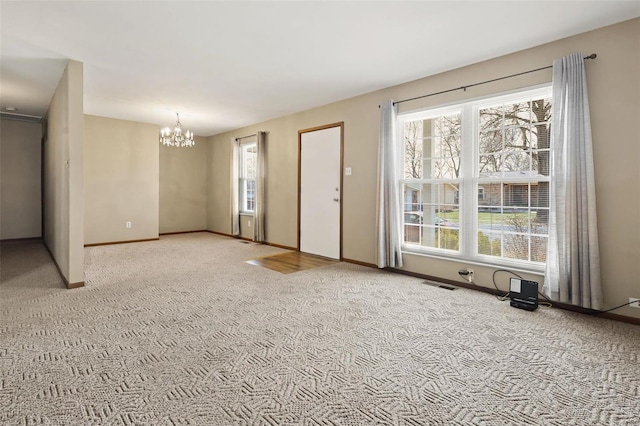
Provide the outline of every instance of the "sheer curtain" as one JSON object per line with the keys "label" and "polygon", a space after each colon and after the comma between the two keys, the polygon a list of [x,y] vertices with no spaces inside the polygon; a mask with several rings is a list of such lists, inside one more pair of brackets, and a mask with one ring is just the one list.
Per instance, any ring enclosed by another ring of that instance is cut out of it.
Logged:
{"label": "sheer curtain", "polygon": [[265,242],[265,180],[266,172],[265,149],[266,136],[265,132],[258,131],[256,145],[257,149],[257,153],[255,189],[254,225],[254,236],[253,240],[257,242]]}
{"label": "sheer curtain", "polygon": [[240,147],[238,141],[234,138],[231,142],[232,155],[231,156],[231,219],[232,229],[231,234],[234,236],[240,236],[239,195],[239,154]]}
{"label": "sheer curtain", "polygon": [[602,297],[596,211],[595,184],[589,108],[583,54],[576,53],[553,61],[553,96],[551,167],[549,230],[549,239],[544,292],[555,300],[594,309],[602,309]]}
{"label": "sheer curtain", "polygon": [[378,171],[376,228],[377,256],[377,264],[378,268],[391,267],[402,267],[401,242],[402,235],[401,231],[400,210],[398,164],[397,158],[398,154],[396,128],[397,113],[393,100],[385,100],[380,107],[381,112],[380,131],[378,153]]}

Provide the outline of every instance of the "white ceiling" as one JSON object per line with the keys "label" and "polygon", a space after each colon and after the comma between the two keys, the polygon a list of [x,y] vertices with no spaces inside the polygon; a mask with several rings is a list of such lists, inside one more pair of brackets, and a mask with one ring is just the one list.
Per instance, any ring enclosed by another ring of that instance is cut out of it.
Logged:
{"label": "white ceiling", "polygon": [[180,111],[182,124],[199,135],[207,136],[431,75],[640,16],[640,1],[493,1],[285,2],[190,2],[164,1],[92,2],[86,1],[0,2],[1,27],[0,108],[14,106],[23,114],[44,116],[68,57],[84,63],[84,110],[88,114],[166,125],[174,123],[174,111]]}

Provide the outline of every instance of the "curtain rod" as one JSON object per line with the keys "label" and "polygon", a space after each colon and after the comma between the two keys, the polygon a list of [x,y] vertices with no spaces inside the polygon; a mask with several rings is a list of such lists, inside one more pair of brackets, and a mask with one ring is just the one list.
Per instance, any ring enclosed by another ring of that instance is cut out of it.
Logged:
{"label": "curtain rod", "polygon": [[[466,89],[472,87],[497,81],[514,77],[543,70],[548,69],[553,67],[553,65],[543,67],[539,68],[514,74],[480,82],[455,88],[433,93],[412,98],[402,100],[394,102],[393,105],[433,96],[459,90],[463,90],[466,91]],[[583,58],[584,59],[595,59],[598,55],[594,53]]]}
{"label": "curtain rod", "polygon": [[253,135],[249,135],[235,138],[236,141],[238,141],[242,139],[253,137],[257,136],[257,134],[251,134]]}

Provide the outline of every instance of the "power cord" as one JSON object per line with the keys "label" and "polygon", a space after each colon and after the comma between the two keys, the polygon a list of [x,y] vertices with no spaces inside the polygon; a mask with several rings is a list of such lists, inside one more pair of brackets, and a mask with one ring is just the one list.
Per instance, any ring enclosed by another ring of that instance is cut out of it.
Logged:
{"label": "power cord", "polygon": [[539,305],[542,306],[549,307],[553,307],[553,301],[546,296],[546,295],[539,291],[538,290],[538,294],[543,297],[546,301],[547,302],[539,302]]}
{"label": "power cord", "polygon": [[[501,291],[498,287],[496,281],[496,274],[499,272],[505,272],[517,277],[517,278],[524,279],[520,275],[512,271],[505,269],[498,269],[493,271],[492,280],[494,286],[496,290],[500,293]],[[502,296],[498,295],[495,297],[500,301],[504,301],[508,299],[509,299],[510,292],[508,292]]]}
{"label": "power cord", "polygon": [[[492,276],[492,281],[494,286],[498,293],[502,292],[497,285],[496,280],[496,275],[500,272],[504,272],[512,275],[522,280],[524,278],[520,275],[513,271],[506,269],[495,269]],[[595,311],[592,315],[598,315],[609,312],[632,304],[636,301],[631,301],[620,305],[603,311]],[[547,301],[542,302],[538,302],[539,306],[552,307],[554,302],[550,299],[544,294],[538,290],[539,295]],[[500,301],[504,301],[509,299],[510,291],[501,296],[499,294],[495,297]],[[458,273],[463,277],[463,270]]]}
{"label": "power cord", "polygon": [[629,302],[628,302],[610,309],[602,311],[598,311],[593,314],[596,315],[597,315],[609,312],[620,308],[626,306],[630,305],[633,303],[635,303],[635,301],[631,301]]}

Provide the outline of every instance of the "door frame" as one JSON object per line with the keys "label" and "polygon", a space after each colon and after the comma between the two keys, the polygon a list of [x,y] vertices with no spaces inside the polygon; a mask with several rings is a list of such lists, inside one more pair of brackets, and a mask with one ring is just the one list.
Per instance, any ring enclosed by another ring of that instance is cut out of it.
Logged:
{"label": "door frame", "polygon": [[304,129],[298,131],[298,189],[297,194],[298,198],[297,205],[297,251],[300,252],[301,246],[301,165],[302,159],[301,155],[302,141],[302,135],[306,133],[338,127],[340,127],[340,163],[339,168],[340,172],[339,211],[339,260],[343,261],[343,198],[344,142],[344,122],[336,122],[330,124]]}

